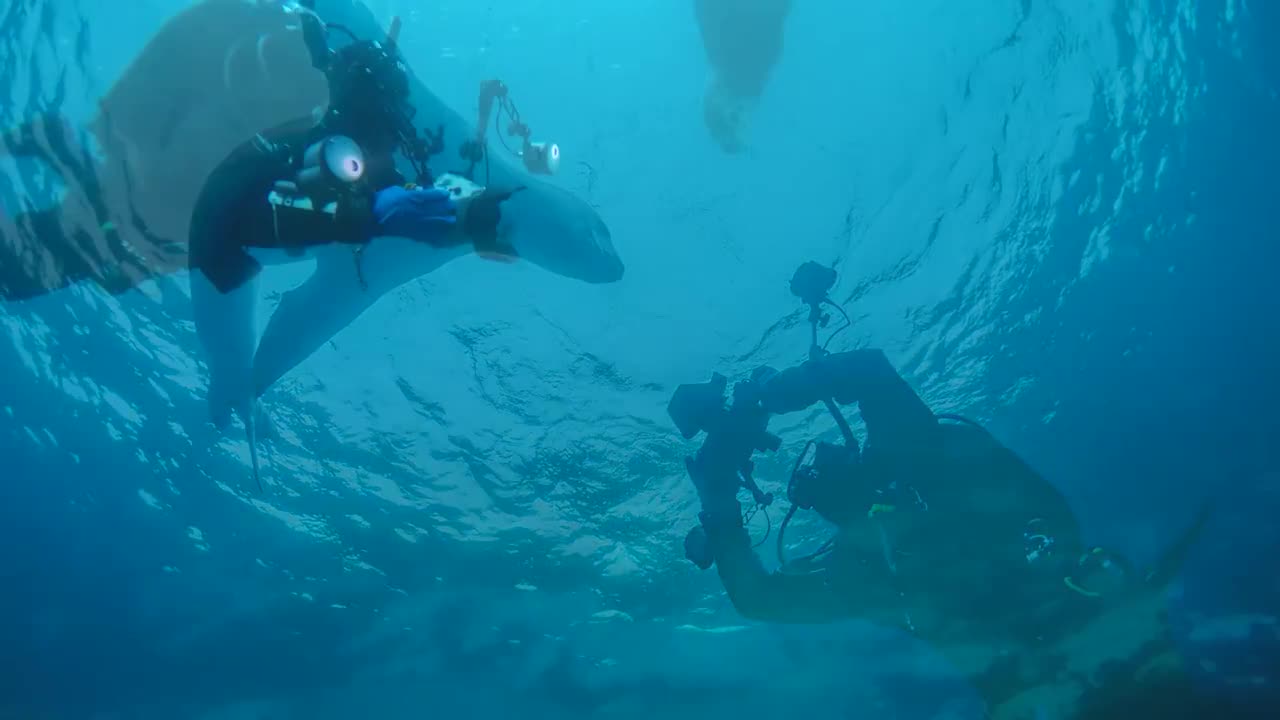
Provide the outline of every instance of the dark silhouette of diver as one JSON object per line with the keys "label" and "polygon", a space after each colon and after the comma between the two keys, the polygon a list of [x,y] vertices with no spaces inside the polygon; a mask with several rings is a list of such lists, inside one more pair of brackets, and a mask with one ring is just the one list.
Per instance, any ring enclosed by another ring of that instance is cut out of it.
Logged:
{"label": "dark silhouette of diver", "polygon": [[[877,349],[828,354],[816,341],[835,271],[809,262],[797,272],[791,289],[810,304],[814,338],[809,361],[781,372],[763,366],[733,388],[732,404],[725,408],[726,379],[716,374],[710,383],[679,386],[668,409],[686,439],[707,432],[702,448],[685,462],[701,499],[700,523],[686,538],[687,557],[704,569],[714,566],[735,608],[747,618],[780,623],[821,623],[857,618],[903,629],[939,649],[981,691],[990,719],[1198,718],[1215,716],[1221,706],[1208,707],[1192,690],[1165,623],[1164,593],[1207,520],[1207,509],[1154,566],[1142,572],[1116,553],[1086,545],[1067,502],[1052,485],[983,429],[960,418],[935,415]],[[766,431],[770,415],[801,411],[825,403],[842,431],[843,443],[810,442],[796,464],[786,492],[793,505],[777,534],[781,571],[767,573],[746,531],[738,492],[749,488],[757,507],[772,503],[751,478],[753,452],[778,450],[780,439]],[[815,510],[839,529],[836,537],[808,556],[785,562],[783,536],[796,507]],[[855,438],[837,406],[857,403],[866,426],[865,448]]]}

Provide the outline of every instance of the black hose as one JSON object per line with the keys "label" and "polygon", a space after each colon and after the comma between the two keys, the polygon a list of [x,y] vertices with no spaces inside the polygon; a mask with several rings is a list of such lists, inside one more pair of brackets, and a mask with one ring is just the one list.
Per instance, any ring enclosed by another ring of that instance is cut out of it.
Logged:
{"label": "black hose", "polygon": [[754,543],[751,549],[756,549],[765,543],[769,538],[772,528],[771,516],[769,515],[767,507],[762,506],[761,509],[766,518],[767,524],[766,532],[759,542]]}
{"label": "black hose", "polygon": [[776,550],[779,560],[780,565],[786,566],[784,542],[785,531],[797,509],[796,505],[792,504],[780,525],[779,534],[776,541]]}
{"label": "black hose", "polygon": [[801,563],[811,562],[834,549],[834,537],[827,540],[817,550],[790,561],[785,558],[784,538],[785,530],[798,507],[793,504],[789,509],[787,514],[780,526],[779,534],[777,539],[776,548],[780,566],[785,570],[786,566]]}
{"label": "black hose", "polygon": [[819,548],[812,552],[792,560],[790,564],[806,563],[814,560],[834,550],[835,538],[833,537],[823,543]]}
{"label": "black hose", "polygon": [[823,400],[825,406],[833,417],[838,427],[846,446],[852,448],[857,448],[858,444],[847,421],[832,398],[827,398]]}
{"label": "black hose", "polygon": [[825,351],[830,342],[842,331],[850,327],[852,324],[851,320],[842,306],[829,299],[824,299],[824,303],[837,309],[845,320],[845,323],[834,331],[832,333],[822,345],[822,349]]}
{"label": "black hose", "polygon": [[810,448],[815,445],[815,440],[809,440],[804,447],[793,465],[787,488],[788,500],[792,503],[780,526],[776,544],[776,550],[780,564],[786,565],[784,543],[785,531],[796,511],[797,507],[792,496],[796,477],[801,466]]}

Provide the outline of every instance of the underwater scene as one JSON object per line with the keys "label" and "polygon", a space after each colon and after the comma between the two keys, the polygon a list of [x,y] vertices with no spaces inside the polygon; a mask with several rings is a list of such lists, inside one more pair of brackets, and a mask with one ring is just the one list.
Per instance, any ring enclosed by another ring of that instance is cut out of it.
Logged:
{"label": "underwater scene", "polygon": [[1275,174],[1280,162],[1280,7],[1269,0],[128,0],[0,0],[0,720],[716,719],[983,720],[1271,719],[1280,717],[1280,231]]}

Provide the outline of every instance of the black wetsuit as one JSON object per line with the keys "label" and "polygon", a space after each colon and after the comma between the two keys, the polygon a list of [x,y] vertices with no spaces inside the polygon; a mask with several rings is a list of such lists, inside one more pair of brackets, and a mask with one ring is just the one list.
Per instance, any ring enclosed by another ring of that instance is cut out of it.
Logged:
{"label": "black wetsuit", "polygon": [[[820,623],[856,618],[904,628],[928,642],[970,679],[988,704],[989,717],[1002,720],[1032,716],[1038,688],[1051,689],[1063,703],[1051,716],[1083,720],[1138,717],[1210,718],[1192,689],[1164,620],[1163,593],[1204,524],[1203,515],[1146,575],[1105,597],[1066,584],[1063,573],[1073,572],[1084,548],[1073,513],[1059,491],[983,430],[966,425],[943,425],[880,351],[858,350],[823,357],[771,376],[758,393],[762,411],[778,414],[801,411],[829,397],[839,404],[858,404],[868,432],[860,469],[813,497],[813,507],[841,528],[831,554],[798,572],[768,572],[752,547],[737,499],[739,457],[711,455],[709,439],[694,466],[703,506],[702,520],[720,579],[733,605],[746,617],[777,623]],[[1031,526],[1054,537],[1053,552],[1042,561],[1027,555],[1025,530]],[[896,487],[919,493],[902,504],[903,493],[876,492]]]}
{"label": "black wetsuit", "polygon": [[291,181],[296,176],[305,148],[333,133],[324,127],[296,122],[261,133],[267,144],[256,138],[241,145],[211,174],[198,198],[190,227],[189,268],[201,271],[221,293],[229,292],[253,278],[262,268],[246,248],[281,249],[301,255],[307,248],[329,244],[364,244],[373,228],[372,201],[378,191],[404,182],[387,153],[367,163],[368,174],[340,197],[337,215],[295,210],[279,213],[267,198],[278,181]]}

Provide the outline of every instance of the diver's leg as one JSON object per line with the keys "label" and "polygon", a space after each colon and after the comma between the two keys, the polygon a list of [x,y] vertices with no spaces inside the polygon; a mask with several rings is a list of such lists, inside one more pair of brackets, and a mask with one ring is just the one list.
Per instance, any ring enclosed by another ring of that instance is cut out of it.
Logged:
{"label": "diver's leg", "polygon": [[857,350],[828,356],[818,362],[825,365],[824,374],[831,379],[834,399],[841,404],[857,402],[867,429],[869,447],[920,449],[921,444],[938,444],[941,440],[937,421],[933,412],[891,364],[881,350]]}
{"label": "diver's leg", "polygon": [[779,373],[765,383],[763,403],[766,409],[775,413],[795,412],[830,397],[840,404],[858,403],[868,431],[868,444],[881,448],[919,447],[923,441],[933,444],[940,442],[937,422],[933,413],[918,395],[891,365],[882,351],[866,349],[829,355]]}

